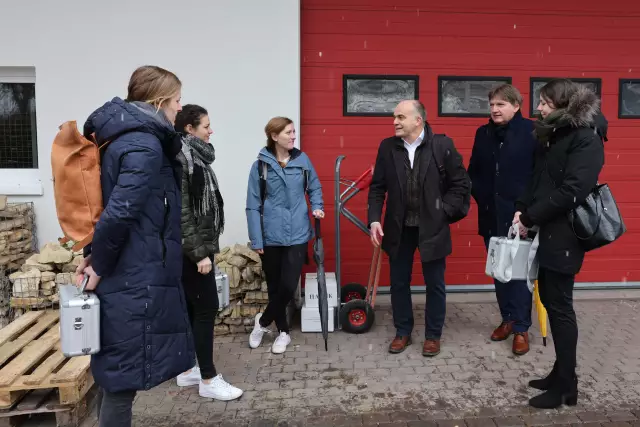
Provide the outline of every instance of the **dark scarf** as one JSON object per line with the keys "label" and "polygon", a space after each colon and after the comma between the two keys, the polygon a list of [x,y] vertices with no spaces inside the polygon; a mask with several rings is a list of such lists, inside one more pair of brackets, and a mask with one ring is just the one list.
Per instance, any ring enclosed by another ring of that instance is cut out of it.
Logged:
{"label": "dark scarf", "polygon": [[566,109],[558,109],[549,114],[546,118],[534,122],[534,135],[541,144],[548,146],[551,137],[556,130],[557,129],[566,126],[568,123],[566,119]]}
{"label": "dark scarf", "polygon": [[215,159],[215,150],[213,146],[190,134],[185,134],[182,138],[183,145],[182,152],[186,158],[190,182],[189,194],[195,218],[197,218],[203,215],[212,215],[213,219],[214,234],[218,235],[222,234],[224,227],[224,219],[223,200],[220,193],[217,179],[211,165]]}

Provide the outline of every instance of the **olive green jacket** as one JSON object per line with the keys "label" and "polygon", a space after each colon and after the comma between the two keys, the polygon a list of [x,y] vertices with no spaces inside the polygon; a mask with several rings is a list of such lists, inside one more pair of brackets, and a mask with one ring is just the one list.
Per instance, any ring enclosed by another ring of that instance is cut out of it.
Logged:
{"label": "olive green jacket", "polygon": [[186,158],[182,153],[178,153],[178,159],[182,165],[182,176],[181,180],[182,196],[181,224],[182,232],[182,247],[184,255],[188,257],[194,264],[209,256],[212,262],[215,254],[219,252],[219,235],[214,235],[214,230],[213,217],[209,215],[196,218],[193,211],[193,207],[190,200],[190,182]]}

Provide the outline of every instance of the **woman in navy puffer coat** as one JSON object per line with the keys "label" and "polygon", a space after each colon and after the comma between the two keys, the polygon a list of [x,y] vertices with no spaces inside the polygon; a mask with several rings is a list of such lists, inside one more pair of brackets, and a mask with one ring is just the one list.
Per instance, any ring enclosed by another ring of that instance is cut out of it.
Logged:
{"label": "woman in navy puffer coat", "polygon": [[85,136],[94,133],[98,146],[108,142],[102,150],[101,176],[104,210],[97,225],[91,246],[86,252],[88,256],[77,272],[90,275],[88,289],[94,288],[101,302],[101,351],[92,357],[92,371],[97,383],[104,391],[100,414],[100,426],[131,426],[131,407],[137,390],[147,390],[175,377],[193,366],[195,358],[185,301],[181,285],[182,259],[180,217],[181,213],[180,164],[175,157],[181,150],[181,142],[173,127],[175,116],[180,109],[181,83],[175,75],[158,67],[140,67],[131,77],[127,101],[115,98],[91,114],[84,126]]}

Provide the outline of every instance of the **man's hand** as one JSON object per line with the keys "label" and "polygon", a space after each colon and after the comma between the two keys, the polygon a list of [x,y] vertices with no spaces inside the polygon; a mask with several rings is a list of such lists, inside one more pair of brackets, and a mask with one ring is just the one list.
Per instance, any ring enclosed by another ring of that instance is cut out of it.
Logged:
{"label": "man's hand", "polygon": [[378,222],[373,222],[370,226],[370,235],[372,244],[376,247],[380,246],[382,239],[384,235],[381,224]]}
{"label": "man's hand", "polygon": [[206,257],[197,263],[198,272],[203,275],[206,275],[210,273],[212,269],[212,263],[210,258]]}

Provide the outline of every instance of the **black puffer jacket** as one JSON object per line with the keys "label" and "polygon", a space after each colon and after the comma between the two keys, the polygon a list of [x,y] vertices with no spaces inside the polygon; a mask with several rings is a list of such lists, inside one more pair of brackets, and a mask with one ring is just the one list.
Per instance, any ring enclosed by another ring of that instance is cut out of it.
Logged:
{"label": "black puffer jacket", "polygon": [[[190,179],[187,164],[187,160],[182,152],[177,156],[182,166],[182,177],[181,181],[182,195],[181,221],[182,233],[182,247],[184,255],[188,257],[194,264],[209,256],[212,262],[215,254],[219,252],[219,235],[214,235],[214,219],[212,215],[205,215],[198,218],[194,215],[193,208],[190,197]],[[194,167],[200,167],[195,164]]]}
{"label": "black puffer jacket", "polygon": [[603,140],[606,140],[607,122],[599,111],[599,101],[593,92],[581,88],[572,98],[564,114],[557,122],[548,142],[540,144],[536,156],[533,177],[527,190],[516,204],[517,210],[523,212],[521,219],[522,224],[529,227],[537,224],[540,228],[538,256],[540,267],[566,274],[577,274],[581,269],[585,253],[573,231],[567,215],[574,208],[583,202],[597,183],[599,174],[604,164],[604,151]]}

